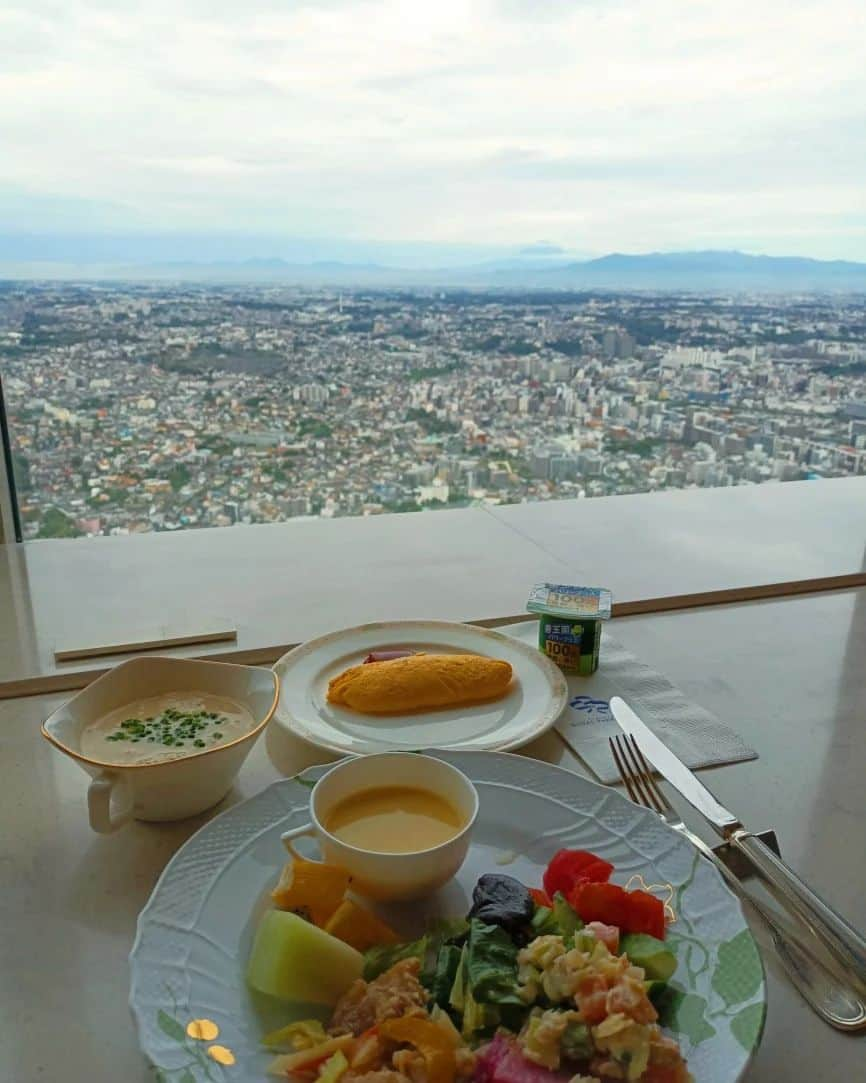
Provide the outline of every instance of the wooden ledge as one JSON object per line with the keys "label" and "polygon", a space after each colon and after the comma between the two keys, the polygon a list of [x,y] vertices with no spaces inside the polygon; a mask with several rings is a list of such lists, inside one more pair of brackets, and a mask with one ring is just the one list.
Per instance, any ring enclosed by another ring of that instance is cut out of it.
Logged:
{"label": "wooden ledge", "polygon": [[[614,603],[612,613],[614,619],[726,605],[735,605],[821,593],[852,590],[866,587],[866,572],[782,582]],[[101,666],[96,668],[41,675],[0,683],[0,700],[78,690],[109,670],[111,666]],[[218,650],[194,655],[195,658],[251,665],[270,665],[299,643],[288,643],[246,650]],[[471,620],[466,622],[490,629],[537,618],[525,612],[520,614]]]}

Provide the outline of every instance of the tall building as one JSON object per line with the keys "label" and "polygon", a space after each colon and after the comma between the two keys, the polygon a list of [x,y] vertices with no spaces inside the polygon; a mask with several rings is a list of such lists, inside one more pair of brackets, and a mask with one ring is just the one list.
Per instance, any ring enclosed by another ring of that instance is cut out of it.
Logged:
{"label": "tall building", "polygon": [[549,478],[554,481],[573,480],[577,477],[579,473],[577,456],[567,453],[560,453],[550,457],[549,466]]}
{"label": "tall building", "polygon": [[635,339],[629,333],[616,329],[608,329],[602,335],[602,350],[607,359],[629,359],[634,355],[635,345]]}
{"label": "tall building", "polygon": [[309,404],[322,404],[328,401],[330,393],[327,387],[322,384],[306,384],[295,388],[293,395],[295,402],[299,400]]}

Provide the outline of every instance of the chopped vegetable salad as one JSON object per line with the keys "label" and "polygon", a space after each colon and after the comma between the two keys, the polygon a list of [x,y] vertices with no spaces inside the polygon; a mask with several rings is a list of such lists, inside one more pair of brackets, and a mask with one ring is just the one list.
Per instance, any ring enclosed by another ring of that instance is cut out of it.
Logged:
{"label": "chopped vegetable salad", "polygon": [[[662,1032],[655,1003],[677,966],[665,943],[664,905],[647,891],[630,892],[608,882],[614,867],[585,851],[561,850],[552,859],[539,888],[529,888],[508,875],[488,874],[479,878],[468,915],[434,923],[422,937],[407,943],[355,901],[350,914],[334,873],[320,872],[322,892],[310,892],[310,869],[284,873],[274,897],[279,905],[297,903],[286,927],[319,923],[316,935],[336,937],[340,950],[329,956],[341,968],[343,991],[337,998],[318,998],[332,1006],[328,1022],[295,1022],[263,1039],[267,1046],[280,1051],[268,1071],[296,1083],[605,1083],[610,1079],[642,1083],[692,1083],[677,1042]],[[271,964],[276,955],[288,961],[292,950],[257,938],[247,977],[251,985],[267,993],[283,987]],[[295,931],[291,935],[301,954],[308,949]]]}

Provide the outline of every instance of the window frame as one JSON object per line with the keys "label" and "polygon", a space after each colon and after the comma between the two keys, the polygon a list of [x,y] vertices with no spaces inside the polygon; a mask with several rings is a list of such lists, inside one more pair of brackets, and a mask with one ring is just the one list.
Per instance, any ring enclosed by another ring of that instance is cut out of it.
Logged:
{"label": "window frame", "polygon": [[2,373],[0,373],[0,543],[22,542],[23,538],[13,468],[11,436],[9,428],[2,383]]}

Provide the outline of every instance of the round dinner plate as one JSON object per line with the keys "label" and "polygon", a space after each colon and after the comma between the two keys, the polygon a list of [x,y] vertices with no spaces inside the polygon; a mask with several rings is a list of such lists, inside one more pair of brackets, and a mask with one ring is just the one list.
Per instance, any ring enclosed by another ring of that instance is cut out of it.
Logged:
{"label": "round dinner plate", "polygon": [[[539,651],[509,636],[467,624],[439,621],[396,621],[366,624],[315,638],[285,654],[273,667],[280,679],[280,694],[274,721],[297,737],[332,752],[355,754],[434,748],[502,751],[522,746],[553,726],[568,701],[568,687],[562,672]],[[509,661],[515,674],[507,694],[498,700],[454,708],[371,717],[327,702],[328,682],[347,668],[361,664],[371,651],[401,649],[430,653],[474,653]]]}
{"label": "round dinner plate", "polygon": [[[668,943],[678,959],[661,1022],[680,1041],[696,1083],[736,1083],[744,1074],[762,1034],[766,1003],[763,966],[739,904],[712,865],[654,814],[632,804],[617,792],[544,762],[499,753],[431,752],[462,770],[474,781],[480,795],[480,810],[467,860],[455,879],[424,902],[386,908],[383,915],[407,938],[419,934],[427,917],[465,915],[477,877],[486,872],[505,872],[530,885],[538,885],[550,856],[562,846],[590,849],[615,863],[614,881],[624,884],[638,874],[657,891],[669,889],[677,919],[668,930]],[[276,783],[206,823],[171,859],[141,915],[132,952],[130,1004],[143,1051],[155,1066],[159,1083],[264,1083],[271,1054],[260,1047],[260,1035],[291,1020],[289,1007],[256,1002],[243,981],[253,933],[286,857],[279,834],[308,820],[310,788],[331,764]]]}

